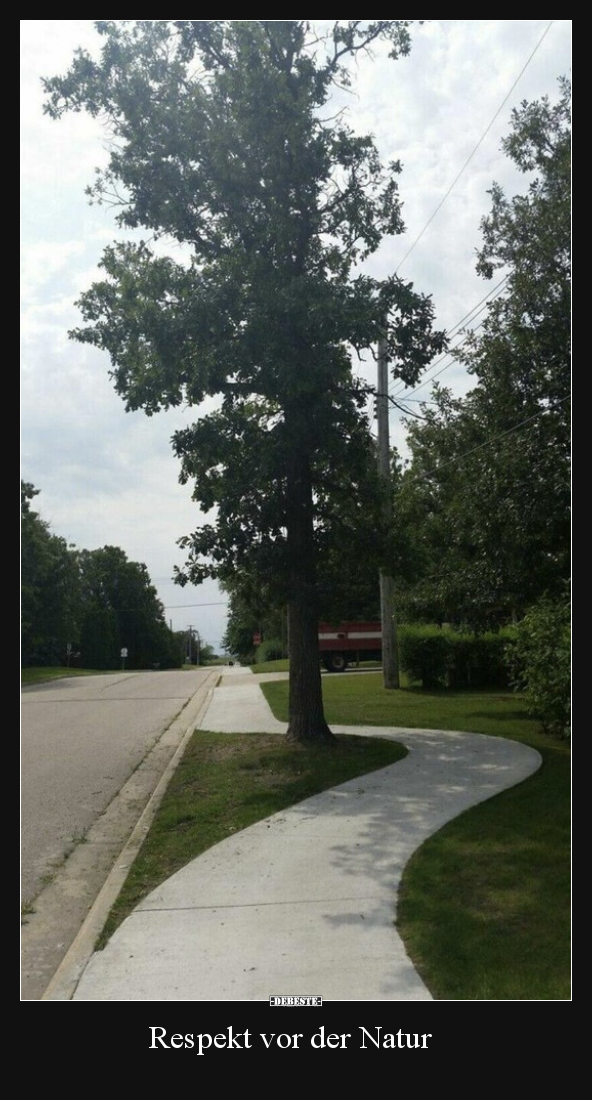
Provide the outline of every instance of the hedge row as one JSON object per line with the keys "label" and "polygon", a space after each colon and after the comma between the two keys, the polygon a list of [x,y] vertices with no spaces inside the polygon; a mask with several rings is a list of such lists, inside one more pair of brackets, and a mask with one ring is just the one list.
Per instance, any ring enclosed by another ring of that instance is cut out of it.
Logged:
{"label": "hedge row", "polygon": [[457,689],[472,688],[510,688],[512,672],[507,649],[516,641],[516,630],[511,628],[478,636],[432,626],[401,626],[398,633],[400,665],[412,681],[417,682],[427,689],[445,687]]}

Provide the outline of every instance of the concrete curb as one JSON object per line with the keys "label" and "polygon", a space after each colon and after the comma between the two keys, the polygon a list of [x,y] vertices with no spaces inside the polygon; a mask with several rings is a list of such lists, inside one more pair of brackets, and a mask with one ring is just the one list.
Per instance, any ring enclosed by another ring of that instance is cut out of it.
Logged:
{"label": "concrete curb", "polygon": [[[174,746],[173,753],[162,775],[91,908],[87,917],[43,994],[40,1000],[70,1000],[93,952],[95,943],[103,928],[108,915],[122,888],[130,868],[143,842],[171,778],[183,755],[188,741],[210,703],[219,677],[219,670],[215,669],[170,725],[148,755],[146,760],[165,746]],[[126,799],[137,781],[135,772],[119,793],[116,799]],[[92,841],[93,831],[103,827],[100,821],[89,831],[88,839]]]}

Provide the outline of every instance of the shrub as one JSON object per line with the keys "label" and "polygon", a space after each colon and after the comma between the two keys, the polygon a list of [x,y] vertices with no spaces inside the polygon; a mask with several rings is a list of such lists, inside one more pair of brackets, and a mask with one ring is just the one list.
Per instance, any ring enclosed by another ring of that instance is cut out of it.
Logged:
{"label": "shrub", "polygon": [[569,600],[558,601],[545,597],[532,607],[518,626],[517,635],[512,657],[514,666],[513,683],[517,690],[525,690],[531,714],[540,720],[545,732],[562,737],[569,737],[571,726],[571,610]]}
{"label": "shrub", "polygon": [[447,683],[452,688],[508,688],[511,683],[511,675],[507,658],[509,645],[515,633],[510,627],[496,633],[488,633],[477,635],[452,632],[447,635],[450,647]]}
{"label": "shrub", "polygon": [[255,663],[262,663],[270,661],[282,659],[287,655],[281,639],[272,638],[263,641],[256,650]]}
{"label": "shrub", "polygon": [[490,633],[479,635],[433,626],[402,626],[399,632],[399,651],[401,668],[406,672],[412,681],[420,681],[424,688],[450,687],[454,689],[497,688],[509,688],[511,681],[507,658],[508,648],[514,632],[509,628],[496,634]]}
{"label": "shrub", "polygon": [[446,633],[436,626],[415,626],[413,627],[402,627],[399,632],[399,655],[401,667],[412,681],[419,681],[425,689],[446,686],[450,658],[449,645]]}

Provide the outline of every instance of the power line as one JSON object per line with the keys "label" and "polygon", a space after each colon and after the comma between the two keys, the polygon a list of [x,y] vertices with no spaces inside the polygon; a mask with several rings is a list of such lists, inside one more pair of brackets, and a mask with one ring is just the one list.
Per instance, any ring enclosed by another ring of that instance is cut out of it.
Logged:
{"label": "power line", "polygon": [[[402,394],[401,400],[408,400],[412,394],[416,393],[430,383],[447,369],[454,365],[457,360],[452,354],[463,346],[469,340],[469,335],[464,337],[448,351],[432,364],[432,367],[436,366],[451,355],[451,362],[447,363],[412,389],[405,393],[405,384],[392,395],[396,397]],[[477,331],[485,323],[482,321],[471,330],[471,334]]]}
{"label": "power line", "polygon": [[389,395],[387,395],[390,402],[393,406],[397,408],[406,415],[410,416],[426,421],[428,420],[428,418],[420,414],[406,408],[402,405],[397,402],[394,398]]}
{"label": "power line", "polygon": [[453,462],[455,463],[472,454],[487,447],[527,425],[542,415],[552,411],[570,399],[571,395],[567,395],[560,399],[552,405],[538,410],[536,413],[515,425],[465,452],[455,456],[439,464],[432,470],[427,470],[427,476],[436,475],[444,468]]}
{"label": "power line", "polygon": [[[509,273],[485,294],[483,298],[470,309],[459,322],[455,323],[445,334],[449,337],[469,319],[474,321],[485,308],[488,301],[507,281],[511,277]],[[436,366],[451,355],[469,337],[465,336],[462,340],[449,349],[425,369],[429,370]],[[437,375],[431,375],[423,380],[420,384],[403,395],[403,399],[407,400],[411,395],[423,387]],[[407,388],[403,382],[393,393],[391,386],[388,393],[397,396]],[[438,374],[452,366],[455,360],[453,358]],[[393,379],[392,384],[402,383],[400,379]],[[481,326],[482,322],[478,326],[470,331],[474,331]],[[502,295],[497,293],[496,298]]]}
{"label": "power line", "polygon": [[[418,392],[446,370],[453,366],[457,361],[457,357],[452,357],[450,362],[441,367],[440,370],[436,371],[412,389],[404,392],[406,388],[404,384],[397,390],[393,394],[389,391],[387,395],[389,401],[395,406],[400,408],[395,399],[396,396],[401,400],[406,402],[412,399],[412,395]],[[464,337],[456,344],[432,364],[432,367],[436,366],[455,352],[469,339],[469,335],[477,331],[483,325],[484,321],[481,321],[478,325],[471,329],[471,333]],[[419,415],[411,413],[409,415]]]}
{"label": "power line", "polygon": [[396,269],[396,275],[421,238],[439,211],[450,194],[464,171],[478,150],[485,138],[522,76],[555,21],[551,20],[534,48],[519,74],[514,82],[473,150],[463,165],[459,172],[425,225],[406,253]]}
{"label": "power line", "polygon": [[478,315],[477,311],[481,312],[480,307],[500,288],[507,282],[510,277],[509,271],[494,287],[490,289],[478,303],[465,314],[463,318],[449,329],[446,334],[450,338],[453,334],[455,329],[459,329],[466,321],[474,315]]}
{"label": "power line", "polygon": [[[555,20],[551,20],[545,29],[521,70],[477,144],[418,236],[405,254],[396,271],[397,273],[442,206],[480,146],[548,33]],[[466,341],[462,340],[444,354],[431,366],[433,367],[450,356],[450,361],[438,371],[426,378],[417,386],[405,393],[405,385],[401,383],[395,391],[389,390],[389,395],[392,391],[394,396],[401,395],[401,400],[405,400],[432,381],[447,369],[454,365],[455,361],[453,354]],[[500,289],[510,276],[509,272],[486,296],[455,325],[450,329],[447,335],[451,336],[453,332],[461,327],[469,318],[475,319],[486,306],[487,300]],[[394,400],[393,403],[396,407],[401,408]],[[481,322],[472,332],[481,327]],[[407,410],[409,415],[418,415]]]}
{"label": "power line", "polygon": [[216,601],[218,602],[201,603],[197,603],[182,605],[164,605],[165,610],[188,608],[202,607],[221,606],[227,606],[227,601]]}
{"label": "power line", "polygon": [[[440,403],[433,399],[422,398],[422,399],[411,397],[404,396],[403,400],[407,403],[420,403],[423,405],[437,405]],[[394,402],[394,398],[389,396],[389,400]]]}

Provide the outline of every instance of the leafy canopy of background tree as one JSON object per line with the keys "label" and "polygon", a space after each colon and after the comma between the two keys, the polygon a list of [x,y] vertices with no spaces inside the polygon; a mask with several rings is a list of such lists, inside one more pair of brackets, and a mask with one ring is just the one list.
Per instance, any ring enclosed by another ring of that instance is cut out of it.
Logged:
{"label": "leafy canopy of background tree", "polygon": [[412,460],[404,479],[398,507],[403,523],[416,532],[418,579],[406,598],[406,615],[428,621],[466,622],[478,626],[518,617],[544,593],[560,597],[570,570],[570,489],[571,175],[570,85],[562,79],[557,101],[524,102],[513,112],[512,131],[502,146],[522,171],[535,174],[525,194],[508,199],[496,183],[492,189],[492,212],[482,221],[483,242],[477,270],[488,279],[498,270],[508,273],[502,294],[490,306],[481,332],[471,335],[462,358],[478,383],[463,400],[454,400],[446,389],[435,388],[436,408],[422,408],[427,421],[408,426]]}
{"label": "leafy canopy of background tree", "polygon": [[[387,41],[393,59],[409,51],[409,20],[323,20],[321,32],[304,20],[120,20],[95,23],[105,43],[99,61],[78,50],[68,75],[45,81],[50,115],[82,109],[107,120],[111,139],[109,165],[91,189],[92,197],[117,203],[121,227],[149,229],[152,241],[117,243],[104,252],[105,278],[82,296],[80,306],[87,325],[73,335],[109,352],[115,386],[129,409],[157,410],[218,396],[221,407],[174,436],[173,446],[182,461],[181,479],[195,481],[194,497],[205,511],[217,507],[216,519],[181,541],[190,556],[179,580],[197,582],[209,575],[231,580],[237,569],[260,577],[273,587],[275,602],[289,604],[291,661],[290,736],[325,738],[317,648],[316,564],[330,542],[338,553],[340,505],[348,498],[347,524],[361,539],[373,520],[372,502],[378,496],[369,434],[362,410],[368,393],[352,373],[352,355],[375,344],[389,313],[388,346],[398,374],[411,383],[443,342],[432,330],[433,303],[393,275],[379,283],[358,266],[377,248],[384,235],[403,231],[397,188],[398,162],[383,169],[371,137],[356,135],[329,101],[335,85],[350,84],[349,68],[375,43]],[[172,260],[156,242],[162,236],[184,247]]]}
{"label": "leafy canopy of background tree", "polygon": [[72,642],[76,635],[76,612],[79,595],[79,580],[76,554],[64,539],[52,533],[50,524],[31,508],[31,502],[39,492],[31,483],[21,481],[21,647],[23,664],[58,665],[63,663],[68,642]]}
{"label": "leafy canopy of background tree", "polygon": [[[384,520],[381,500],[373,518],[369,501],[363,516],[358,517],[360,504],[344,492],[339,509],[334,509],[331,531],[326,531],[332,538],[324,538],[325,529],[319,534],[318,603],[320,620],[335,623],[345,620],[379,620],[381,615],[378,572],[374,565],[376,547],[371,544]],[[275,606],[273,588],[257,577],[242,571],[223,584],[228,596],[228,620],[223,645],[228,652],[245,661],[253,661],[257,647],[252,638],[259,633],[264,640],[275,639],[281,643],[282,656],[287,656],[287,628],[285,608]],[[389,571],[401,581],[411,583],[418,578],[417,552],[412,528],[406,529],[398,516],[387,535],[385,558]],[[395,494],[402,474],[402,463],[398,452],[392,448],[392,475]],[[358,522],[363,529],[361,536],[357,530]],[[374,454],[369,468],[374,469]]]}
{"label": "leafy canopy of background tree", "polygon": [[81,660],[86,667],[99,668],[114,668],[120,666],[120,651],[124,646],[128,651],[125,663],[127,668],[178,667],[182,660],[182,654],[176,640],[166,624],[163,607],[144,564],[130,561],[120,547],[106,546],[93,551],[81,550],[79,556],[82,597],[81,636],[80,644]]}
{"label": "leafy canopy of background tree", "polygon": [[22,665],[63,666],[70,660],[82,667],[100,669],[120,668],[120,648],[128,648],[126,668],[179,667],[183,659],[183,652],[166,624],[164,610],[144,564],[130,561],[122,549],[110,546],[95,550],[79,550],[51,532],[50,525],[31,509],[31,500],[40,492],[29,483],[21,482]]}

